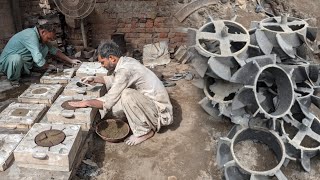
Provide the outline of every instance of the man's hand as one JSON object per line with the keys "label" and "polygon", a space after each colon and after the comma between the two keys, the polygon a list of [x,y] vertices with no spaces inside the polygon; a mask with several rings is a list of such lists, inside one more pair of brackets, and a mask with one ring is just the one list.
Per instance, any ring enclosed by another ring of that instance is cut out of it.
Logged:
{"label": "man's hand", "polygon": [[92,100],[87,100],[72,102],[68,102],[69,105],[73,107],[80,108],[84,108],[89,107],[101,109],[103,108],[103,102],[99,100],[95,99],[90,99]]}
{"label": "man's hand", "polygon": [[71,59],[70,63],[73,65],[80,65],[82,62],[80,60],[76,59]]}
{"label": "man's hand", "polygon": [[78,101],[74,102],[68,102],[69,105],[73,107],[79,108],[83,108],[88,107],[87,101]]}
{"label": "man's hand", "polygon": [[47,67],[47,69],[51,71],[52,70],[56,70],[57,68],[57,67],[51,64],[48,64]]}
{"label": "man's hand", "polygon": [[82,78],[81,77],[81,82],[89,84],[94,83],[95,77],[96,76],[87,76]]}

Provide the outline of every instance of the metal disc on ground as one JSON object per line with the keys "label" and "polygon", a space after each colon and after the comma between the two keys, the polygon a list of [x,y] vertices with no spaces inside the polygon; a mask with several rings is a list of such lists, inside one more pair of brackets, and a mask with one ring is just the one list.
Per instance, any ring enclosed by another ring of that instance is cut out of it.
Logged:
{"label": "metal disc on ground", "polygon": [[59,144],[63,142],[66,137],[65,133],[63,131],[59,130],[51,129],[53,130],[47,130],[40,133],[35,137],[35,142],[38,146],[47,147],[51,147]]}
{"label": "metal disc on ground", "polygon": [[70,105],[69,106],[69,102],[77,102],[82,100],[69,100],[65,101],[65,102],[61,104],[61,107],[68,110],[74,110],[78,108],[76,107],[74,107]]}

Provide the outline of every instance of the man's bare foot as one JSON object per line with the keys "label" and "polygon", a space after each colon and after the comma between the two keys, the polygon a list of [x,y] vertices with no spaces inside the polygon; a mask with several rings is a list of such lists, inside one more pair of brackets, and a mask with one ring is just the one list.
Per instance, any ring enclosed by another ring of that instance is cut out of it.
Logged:
{"label": "man's bare foot", "polygon": [[154,131],[151,130],[151,131],[144,135],[139,137],[137,137],[133,135],[130,136],[125,142],[126,144],[131,146],[139,144],[146,140],[150,138],[154,135]]}

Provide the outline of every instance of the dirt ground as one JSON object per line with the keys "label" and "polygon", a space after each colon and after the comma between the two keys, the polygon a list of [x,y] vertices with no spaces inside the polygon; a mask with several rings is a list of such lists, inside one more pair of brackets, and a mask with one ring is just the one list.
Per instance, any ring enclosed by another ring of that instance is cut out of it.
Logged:
{"label": "dirt ground", "polygon": [[[197,103],[203,98],[202,91],[191,84],[191,81],[183,80],[178,80],[176,86],[167,88],[174,108],[174,123],[167,127],[165,127],[151,139],[137,146],[130,147],[123,143],[118,143],[114,144],[106,142],[95,136],[94,143],[90,151],[87,155],[92,161],[97,163],[100,168],[100,174],[92,178],[94,179],[166,179],[171,176],[175,176],[179,179],[220,179],[221,173],[215,163],[215,158],[217,141],[219,137],[225,135],[231,127],[231,123],[220,118],[214,118],[207,115]],[[183,72],[189,70],[193,70],[187,65],[180,65],[172,63],[161,70],[164,76],[168,77],[172,76],[174,72]]]}

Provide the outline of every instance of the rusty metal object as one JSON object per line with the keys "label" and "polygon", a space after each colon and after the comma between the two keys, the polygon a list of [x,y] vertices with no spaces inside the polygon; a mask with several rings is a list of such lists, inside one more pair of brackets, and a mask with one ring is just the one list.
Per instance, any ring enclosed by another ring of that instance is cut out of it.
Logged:
{"label": "rusty metal object", "polygon": [[60,130],[50,129],[52,130],[47,130],[40,133],[35,137],[35,142],[38,146],[47,147],[51,147],[57,145],[61,143],[65,140],[66,136],[64,132]]}

